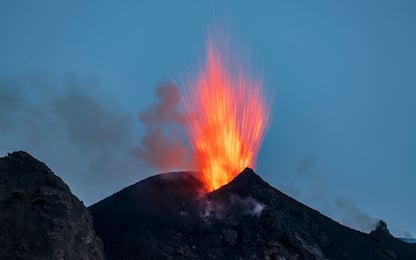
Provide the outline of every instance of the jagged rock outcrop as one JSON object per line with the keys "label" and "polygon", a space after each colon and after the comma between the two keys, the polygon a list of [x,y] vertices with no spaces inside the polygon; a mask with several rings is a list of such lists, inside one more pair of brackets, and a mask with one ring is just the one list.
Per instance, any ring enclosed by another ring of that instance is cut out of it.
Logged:
{"label": "jagged rock outcrop", "polygon": [[81,201],[72,195],[68,186],[43,163],[35,159],[25,152],[14,152],[0,159],[0,259],[90,259],[105,259],[102,243],[93,228],[92,217]]}
{"label": "jagged rock outcrop", "polygon": [[90,207],[97,232],[103,240],[108,259],[309,259],[416,259],[416,246],[402,242],[388,234],[387,227],[381,223],[378,229],[368,235],[344,226],[287,196],[269,185],[250,169],[246,169],[230,183],[210,193],[204,193],[196,173],[188,172],[167,173],[151,177],[124,189]]}

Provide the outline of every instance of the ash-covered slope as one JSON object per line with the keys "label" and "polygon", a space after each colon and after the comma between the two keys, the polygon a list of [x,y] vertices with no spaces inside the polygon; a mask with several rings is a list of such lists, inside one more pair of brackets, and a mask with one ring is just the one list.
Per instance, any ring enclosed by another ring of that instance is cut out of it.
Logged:
{"label": "ash-covered slope", "polygon": [[201,192],[201,184],[196,177],[196,173],[186,172],[170,173],[154,176],[130,186],[90,207],[97,232],[103,240],[106,254],[109,259],[416,259],[416,246],[408,244],[391,237],[384,223],[380,222],[377,229],[370,234],[365,234],[341,225],[280,192],[266,183],[250,169],[246,169],[230,183],[215,191],[205,194]]}
{"label": "ash-covered slope", "polygon": [[46,165],[24,152],[14,152],[0,159],[0,259],[80,259],[105,259],[102,243],[93,229],[92,218],[89,212],[85,207],[70,191],[67,185],[49,169]]}

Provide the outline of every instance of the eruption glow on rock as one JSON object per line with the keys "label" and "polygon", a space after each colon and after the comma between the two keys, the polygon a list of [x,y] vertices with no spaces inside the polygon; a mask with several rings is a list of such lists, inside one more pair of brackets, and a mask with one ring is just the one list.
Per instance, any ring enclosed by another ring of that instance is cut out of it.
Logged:
{"label": "eruption glow on rock", "polygon": [[227,50],[227,46],[223,48],[210,39],[208,43],[206,67],[200,73],[195,83],[189,84],[188,91],[185,96],[185,109],[191,120],[188,130],[194,152],[194,159],[197,168],[202,171],[203,181],[208,191],[214,190],[230,182],[234,177],[246,167],[255,167],[256,159],[268,122],[270,110],[264,97],[260,83],[252,80],[250,76],[244,69],[243,64],[237,64],[237,68],[230,66]]}

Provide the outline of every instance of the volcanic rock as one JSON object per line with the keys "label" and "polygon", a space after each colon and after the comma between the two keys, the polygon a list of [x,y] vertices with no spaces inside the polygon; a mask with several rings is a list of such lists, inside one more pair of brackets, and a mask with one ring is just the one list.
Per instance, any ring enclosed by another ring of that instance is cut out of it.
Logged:
{"label": "volcanic rock", "polygon": [[250,169],[247,168],[232,181],[214,192],[205,193],[197,172],[181,172],[167,173],[151,177],[126,188],[95,204],[90,207],[94,220],[96,231],[104,241],[104,248],[108,259],[416,259],[416,245],[407,244],[391,236],[384,222],[380,222],[377,229],[369,234],[362,233],[344,226],[280,192],[265,182]]}
{"label": "volcanic rock", "polygon": [[105,259],[102,243],[93,229],[92,217],[81,201],[72,195],[67,185],[49,169],[46,165],[24,152],[14,152],[0,159],[0,259]]}

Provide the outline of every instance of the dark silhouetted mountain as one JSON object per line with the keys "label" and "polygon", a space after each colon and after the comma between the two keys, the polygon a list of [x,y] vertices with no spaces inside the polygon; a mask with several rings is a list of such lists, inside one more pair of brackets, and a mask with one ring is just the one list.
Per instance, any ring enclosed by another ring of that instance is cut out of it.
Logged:
{"label": "dark silhouetted mountain", "polygon": [[102,243],[93,229],[92,217],[81,201],[72,195],[68,186],[45,165],[24,152],[14,152],[0,159],[0,259],[78,259],[105,259]]}
{"label": "dark silhouetted mountain", "polygon": [[196,173],[188,172],[178,172],[162,174],[148,178],[124,189],[90,207],[94,220],[96,231],[103,240],[106,254],[109,259],[291,259],[416,259],[416,246],[405,243],[391,236],[384,222],[380,222],[373,232],[366,234],[346,227],[278,191],[265,182],[248,167],[230,183],[210,193],[204,193]]}

